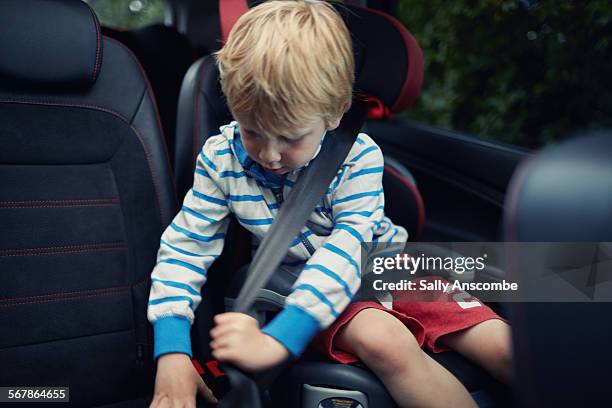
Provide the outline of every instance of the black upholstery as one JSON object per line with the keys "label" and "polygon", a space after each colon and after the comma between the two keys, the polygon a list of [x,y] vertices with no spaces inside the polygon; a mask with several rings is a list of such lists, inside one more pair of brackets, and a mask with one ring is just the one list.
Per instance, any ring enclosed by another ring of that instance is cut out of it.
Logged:
{"label": "black upholstery", "polygon": [[[74,7],[69,1],[56,1],[34,0],[28,1],[26,7],[21,0],[4,0],[1,5],[0,24],[2,31],[0,38],[0,75],[16,80],[39,84],[60,86],[72,84],[92,84],[99,74],[102,52],[100,28],[95,15],[89,7]],[[29,12],[21,14],[16,12],[24,9]],[[74,32],[79,32],[80,36],[74,36]]]}
{"label": "black upholstery", "polygon": [[[100,30],[88,5],[78,0],[0,2],[0,22],[14,19],[16,38],[0,38],[0,56],[10,41],[24,44],[26,33],[33,49],[40,48],[39,40],[53,53],[34,55],[27,50],[10,66],[0,72],[0,180],[0,272],[2,279],[0,290],[0,383],[4,386],[70,386],[70,406],[97,406],[137,400],[153,391],[152,334],[146,316],[150,272],[153,268],[161,234],[176,212],[176,204],[166,151],[152,93],[145,76],[132,54],[121,44],[104,37],[75,48],[73,43],[79,38],[90,38]],[[29,61],[30,65],[49,66],[56,78],[64,78],[65,86],[58,87],[56,82],[41,83],[41,73],[20,70]],[[76,54],[81,58],[98,55],[98,67],[94,76],[95,62],[79,64]],[[95,81],[71,80],[82,77],[86,68]],[[12,74],[19,70],[19,80]]]}
{"label": "black upholstery", "polygon": [[175,154],[175,177],[178,196],[180,200],[192,186],[196,158],[205,141],[210,137],[219,133],[219,127],[230,122],[232,118],[226,103],[219,80],[219,72],[213,56],[206,56],[195,62],[188,70],[182,84],[178,103]]}
{"label": "black upholstery", "polygon": [[194,61],[194,52],[188,38],[171,27],[157,24],[129,31],[116,30],[106,27],[102,27],[103,34],[118,40],[129,48],[135,54],[142,65],[151,83],[152,88],[157,101],[167,147],[171,161],[174,159],[174,153],[176,122],[177,106],[181,84],[187,70]]}
{"label": "black upholstery", "polygon": [[[515,352],[516,383],[520,406],[533,407],[583,406],[612,406],[612,396],[609,391],[612,354],[610,347],[612,340],[612,303],[512,303],[511,307]],[[612,130],[575,138],[546,150],[534,159],[523,164],[514,177],[507,197],[505,226],[508,241],[529,242],[612,242]]]}

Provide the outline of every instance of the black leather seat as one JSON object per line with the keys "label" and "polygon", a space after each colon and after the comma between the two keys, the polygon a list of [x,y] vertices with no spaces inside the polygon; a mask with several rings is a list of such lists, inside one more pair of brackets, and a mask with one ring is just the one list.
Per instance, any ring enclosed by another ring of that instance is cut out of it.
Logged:
{"label": "black leather seat", "polygon": [[[512,303],[510,312],[513,323],[517,395],[519,406],[532,407],[587,406],[612,406],[610,371],[612,364],[612,326],[611,322],[612,304],[609,297],[602,302],[538,303]],[[538,156],[522,165],[513,178],[507,198],[505,227],[508,242],[601,242],[612,243],[612,131],[608,130],[581,136],[545,150]],[[588,286],[594,290],[609,287],[611,273],[609,255],[602,254],[602,261]],[[529,276],[516,275],[515,279],[529,279]]]}
{"label": "black leather seat", "polygon": [[171,27],[156,24],[133,30],[125,31],[102,27],[103,34],[119,41],[128,47],[136,56],[142,65],[151,83],[151,86],[157,101],[165,139],[171,163],[174,157],[174,153],[176,122],[176,111],[181,83],[186,72],[195,59],[195,53],[188,38]]}
{"label": "black leather seat", "polygon": [[80,0],[3,0],[0,4],[0,136],[2,143],[0,154],[0,264],[0,383],[4,386],[69,386],[70,406],[145,406],[153,385],[152,334],[146,316],[151,271],[154,265],[160,236],[177,209],[166,149],[152,93],[144,74],[133,56],[122,44],[102,36],[97,19],[88,5]]}

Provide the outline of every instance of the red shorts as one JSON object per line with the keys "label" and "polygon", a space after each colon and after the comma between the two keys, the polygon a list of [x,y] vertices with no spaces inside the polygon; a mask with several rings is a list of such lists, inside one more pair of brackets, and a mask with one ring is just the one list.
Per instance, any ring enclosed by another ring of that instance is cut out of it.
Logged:
{"label": "red shorts", "polygon": [[[490,319],[503,319],[487,306],[465,292],[452,292],[448,294],[439,291],[406,296],[394,296],[393,310],[388,309],[380,303],[372,301],[367,301],[351,303],[331,326],[317,335],[311,343],[313,347],[334,361],[346,364],[356,363],[361,365],[357,356],[335,346],[334,339],[341,329],[347,324],[361,311],[368,308],[379,309],[391,314],[401,321],[413,334],[420,346],[424,345],[433,352],[438,353],[449,349],[437,341],[441,336],[469,328]],[[426,295],[430,301],[420,301]],[[435,278],[426,278],[430,281]],[[435,295],[435,300],[430,298]]]}

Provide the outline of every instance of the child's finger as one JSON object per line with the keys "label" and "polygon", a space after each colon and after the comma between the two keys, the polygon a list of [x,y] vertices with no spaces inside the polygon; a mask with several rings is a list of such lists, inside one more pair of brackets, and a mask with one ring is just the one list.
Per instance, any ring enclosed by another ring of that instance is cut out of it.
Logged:
{"label": "child's finger", "polygon": [[214,322],[217,324],[221,324],[229,322],[239,322],[243,323],[247,322],[251,323],[254,322],[258,322],[254,318],[248,315],[243,313],[233,312],[227,312],[225,313],[219,314],[214,317]]}
{"label": "child's finger", "polygon": [[214,322],[217,324],[233,321],[240,318],[241,313],[231,312],[225,312],[227,313],[216,314],[214,318]]}
{"label": "child's finger", "polygon": [[214,339],[210,343],[211,348],[216,349],[229,347],[233,347],[241,342],[241,337],[235,334],[228,334]]}
{"label": "child's finger", "polygon": [[234,356],[234,354],[231,350],[231,349],[227,347],[222,347],[224,348],[218,348],[212,351],[212,353],[213,357],[219,361],[223,362],[227,362],[231,363]]}
{"label": "child's finger", "polygon": [[198,391],[203,398],[208,402],[215,404],[219,403],[217,399],[214,395],[212,391],[205,383],[202,378],[199,378],[197,384]]}
{"label": "child's finger", "polygon": [[216,339],[227,335],[231,333],[239,331],[239,328],[232,324],[224,324],[226,325],[217,326],[210,331],[210,334],[213,339]]}

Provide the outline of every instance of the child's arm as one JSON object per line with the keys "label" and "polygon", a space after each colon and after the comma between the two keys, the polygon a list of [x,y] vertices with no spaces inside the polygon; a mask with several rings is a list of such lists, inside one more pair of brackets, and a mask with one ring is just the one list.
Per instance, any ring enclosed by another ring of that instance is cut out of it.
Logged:
{"label": "child's arm", "polygon": [[383,230],[390,227],[384,239],[399,242],[407,238],[404,228],[391,226],[384,218],[384,196],[382,187],[383,161],[382,153],[373,141],[365,135],[360,135],[361,143],[357,143],[349,155],[348,167],[339,184],[331,194],[334,228],[322,247],[316,250],[305,266],[286,301],[285,309],[280,313],[262,330],[282,343],[295,356],[299,356],[312,337],[320,330],[330,325],[347,306],[357,291],[361,283],[361,251],[363,243],[372,241],[375,230]]}
{"label": "child's arm", "polygon": [[201,299],[200,291],[207,278],[207,271],[211,264],[221,253],[227,228],[229,211],[225,196],[219,185],[216,164],[211,160],[223,139],[213,137],[208,140],[197,159],[193,188],[187,193],[181,210],[163,234],[156,264],[151,276],[151,288],[148,310],[148,318],[154,329],[154,357],[157,361],[157,370],[155,386],[155,395],[151,407],[179,404],[192,405],[197,391],[209,402],[217,401],[190,362],[191,355],[190,330],[196,309]]}
{"label": "child's arm", "polygon": [[228,146],[222,137],[214,137],[208,140],[197,159],[193,188],[187,193],[181,210],[162,236],[156,264],[151,277],[152,286],[149,299],[148,316],[154,328],[154,357],[157,358],[163,354],[177,352],[191,356],[190,329],[194,316],[194,311],[201,300],[200,291],[207,278],[207,271],[211,264],[221,253],[227,228],[229,211],[225,196],[219,185],[218,166],[214,163],[215,151]]}

